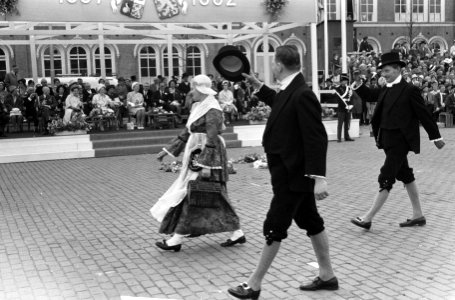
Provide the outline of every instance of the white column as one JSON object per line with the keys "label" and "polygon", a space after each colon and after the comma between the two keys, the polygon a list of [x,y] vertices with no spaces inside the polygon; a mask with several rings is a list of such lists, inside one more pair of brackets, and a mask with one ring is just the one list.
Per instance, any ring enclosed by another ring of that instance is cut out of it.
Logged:
{"label": "white column", "polygon": [[[102,78],[106,78],[106,73],[105,54],[105,47],[103,29],[103,25],[102,23],[98,23],[98,28],[99,32],[98,37],[99,46],[100,54],[100,66],[101,74],[100,74]],[[96,70],[96,62],[95,64],[95,72]],[[96,60],[96,56],[95,54],[95,58],[94,62]],[[112,55],[114,55],[113,52]]]}
{"label": "white column", "polygon": [[347,1],[343,0],[341,2],[341,46],[342,66],[342,71],[343,73],[347,73],[347,53],[346,32],[346,2]]}
{"label": "white column", "polygon": [[[54,83],[55,73],[54,56],[54,48],[53,43],[50,43],[50,49],[49,47],[50,55],[50,80],[49,85],[53,87]],[[52,30],[52,26],[49,26],[49,30]],[[44,71],[43,69],[43,73],[45,73]]]}
{"label": "white column", "polygon": [[167,40],[168,58],[168,63],[169,73],[169,77],[171,77],[174,75],[173,72],[173,59],[172,42],[172,36],[173,35],[169,34],[167,36]]}
{"label": "white column", "polygon": [[[34,35],[30,35],[30,48],[32,71],[32,76],[35,83],[38,83],[38,76],[37,63],[36,48],[35,37]],[[33,28],[34,27],[30,28],[33,29]]]}
{"label": "white column", "polygon": [[324,79],[325,79],[329,77],[329,46],[328,27],[328,23],[327,4],[327,0],[324,0],[323,6],[324,30]]}
{"label": "white column", "polygon": [[314,93],[315,93],[319,100],[319,94],[318,75],[318,59],[317,55],[318,51],[317,46],[317,30],[316,23],[310,23],[311,35],[311,59],[312,81],[312,89]]}
{"label": "white column", "polygon": [[263,37],[263,49],[264,53],[263,57],[264,61],[264,82],[267,86],[271,84],[270,79],[270,73],[269,52],[269,24],[266,22],[264,22],[263,25],[264,32]]}
{"label": "white column", "polygon": [[228,33],[227,35],[228,45],[233,45],[233,41],[234,37],[232,33],[233,32],[232,27],[232,23],[228,23],[227,28]]}

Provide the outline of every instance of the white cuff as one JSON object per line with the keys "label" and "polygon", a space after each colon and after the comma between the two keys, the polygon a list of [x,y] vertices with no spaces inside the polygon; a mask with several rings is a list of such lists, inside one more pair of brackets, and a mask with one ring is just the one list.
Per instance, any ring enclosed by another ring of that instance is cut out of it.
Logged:
{"label": "white cuff", "polygon": [[170,156],[174,158],[177,158],[165,148],[163,146],[162,150],[164,151]]}
{"label": "white cuff", "polygon": [[259,92],[264,85],[264,83],[260,83],[262,84],[258,87],[260,88],[255,89],[253,92],[253,94],[255,94]]}
{"label": "white cuff", "polygon": [[317,175],[311,175],[307,174],[304,176],[310,177],[312,179],[318,178],[325,179],[327,178],[325,176]]}
{"label": "white cuff", "polygon": [[437,139],[431,140],[430,141],[430,142],[434,142],[439,141],[444,139],[442,137]]}

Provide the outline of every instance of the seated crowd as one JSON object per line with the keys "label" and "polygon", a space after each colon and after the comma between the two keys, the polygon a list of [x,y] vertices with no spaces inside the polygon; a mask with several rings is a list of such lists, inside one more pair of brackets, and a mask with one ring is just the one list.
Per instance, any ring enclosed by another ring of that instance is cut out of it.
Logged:
{"label": "seated crowd", "polygon": [[[424,41],[418,44],[414,43],[409,49],[407,43],[395,45],[391,51],[399,53],[400,59],[406,63],[406,67],[402,68],[402,76],[404,80],[417,86],[421,91],[423,98],[428,109],[431,113],[435,121],[437,121],[440,113],[445,112],[453,115],[455,111],[455,45],[448,51],[441,51],[433,46],[429,47]],[[381,54],[377,55],[374,51],[369,52],[364,51],[348,56],[348,70],[350,78],[351,87],[355,90],[359,83],[363,83],[370,86],[378,86],[381,81],[380,69],[377,67],[381,60]],[[379,94],[375,93],[364,95],[357,94],[353,92],[354,107],[352,111],[354,118],[360,118],[360,124],[368,125],[368,104],[377,102]],[[320,89],[332,89],[338,85],[341,72],[339,56],[335,55],[331,63],[333,71],[331,75],[326,81],[321,83]]]}
{"label": "seated crowd", "polygon": [[[161,114],[171,115],[175,124],[184,124],[188,116],[192,101],[191,96],[190,77],[185,73],[181,78],[173,77],[168,79],[160,75],[151,82],[136,82],[134,76],[130,79],[118,78],[118,85],[113,85],[100,77],[97,86],[93,87],[81,79],[63,85],[56,77],[51,87],[45,78],[38,85],[31,80],[19,79],[17,85],[8,85],[0,81],[0,136],[5,137],[6,127],[11,132],[20,132],[24,131],[24,125],[33,126],[35,133],[45,135],[49,134],[48,124],[55,120],[62,120],[66,125],[76,118],[83,118],[98,130],[104,131],[107,123],[117,130],[125,125],[124,117],[138,130],[154,126],[154,116]],[[209,75],[212,79],[213,88],[219,91],[218,98],[225,114],[226,125],[238,118],[257,103],[252,90],[245,82],[234,83]]]}

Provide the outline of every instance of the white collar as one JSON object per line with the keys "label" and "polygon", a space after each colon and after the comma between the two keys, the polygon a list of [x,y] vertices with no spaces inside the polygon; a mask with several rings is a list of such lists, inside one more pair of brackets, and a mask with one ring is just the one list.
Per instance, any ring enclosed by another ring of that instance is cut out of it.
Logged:
{"label": "white collar", "polygon": [[400,75],[391,83],[386,83],[386,87],[390,88],[391,87],[396,84],[400,83],[402,79],[402,76]]}
{"label": "white collar", "polygon": [[301,71],[298,71],[288,76],[282,80],[280,82],[280,90],[285,90],[290,84],[293,80],[300,72]]}

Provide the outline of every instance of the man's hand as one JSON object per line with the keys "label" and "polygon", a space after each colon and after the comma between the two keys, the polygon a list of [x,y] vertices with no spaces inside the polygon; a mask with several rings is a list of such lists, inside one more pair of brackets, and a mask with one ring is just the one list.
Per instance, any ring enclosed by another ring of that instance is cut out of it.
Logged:
{"label": "man's hand", "polygon": [[251,73],[250,75],[245,73],[242,73],[242,76],[244,76],[246,80],[247,81],[251,84],[254,89],[259,89],[261,85],[261,82]]}
{"label": "man's hand", "polygon": [[211,174],[211,170],[206,168],[202,168],[202,170],[200,172],[200,176],[203,178],[209,178]]}
{"label": "man's hand", "polygon": [[160,162],[162,162],[163,158],[167,155],[167,152],[163,150],[164,151],[159,152],[157,156],[157,160]]}
{"label": "man's hand", "polygon": [[315,183],[314,189],[315,199],[318,200],[322,200],[326,198],[329,195],[327,189],[328,189],[327,184],[327,182],[325,178],[320,178],[316,177],[315,179],[314,177]]}
{"label": "man's hand", "polygon": [[437,140],[439,141],[434,141],[434,143],[438,149],[440,149],[444,147],[445,143],[443,140]]}

